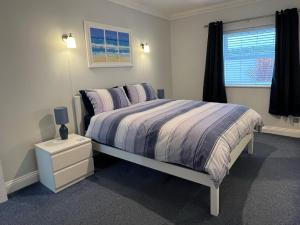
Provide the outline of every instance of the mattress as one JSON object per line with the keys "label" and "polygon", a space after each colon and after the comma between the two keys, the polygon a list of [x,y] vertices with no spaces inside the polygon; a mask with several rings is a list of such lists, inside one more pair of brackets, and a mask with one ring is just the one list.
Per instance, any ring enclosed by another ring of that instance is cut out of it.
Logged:
{"label": "mattress", "polygon": [[165,162],[178,164],[200,172],[208,173],[217,186],[219,185],[228,172],[230,160],[230,153],[246,135],[252,133],[255,128],[262,125],[262,118],[257,112],[245,106],[232,104],[209,103],[201,101],[156,99],[116,110],[106,112],[93,116],[87,131],[86,136],[102,144],[112,146],[125,151]]}

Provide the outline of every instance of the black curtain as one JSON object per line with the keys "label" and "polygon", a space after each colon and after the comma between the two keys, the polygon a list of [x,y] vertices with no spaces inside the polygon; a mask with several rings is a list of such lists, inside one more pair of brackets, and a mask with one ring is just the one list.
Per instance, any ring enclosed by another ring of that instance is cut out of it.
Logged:
{"label": "black curtain", "polygon": [[224,72],[223,49],[223,24],[222,20],[217,22],[209,23],[208,39],[206,59],[206,64],[204,81],[203,94],[203,101],[214,102],[227,103],[227,99],[226,94],[224,78]]}
{"label": "black curtain", "polygon": [[269,113],[276,115],[287,116],[291,115],[294,116],[300,116],[300,79],[299,56],[299,25],[298,12],[296,8],[292,9],[288,9],[280,12],[276,12],[276,42],[274,74],[273,76],[271,90],[270,100]]}

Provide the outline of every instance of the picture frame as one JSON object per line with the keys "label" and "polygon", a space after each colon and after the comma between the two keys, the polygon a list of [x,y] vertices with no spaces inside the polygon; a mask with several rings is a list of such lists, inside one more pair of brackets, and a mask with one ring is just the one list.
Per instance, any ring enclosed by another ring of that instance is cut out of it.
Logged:
{"label": "picture frame", "polygon": [[133,66],[132,61],[132,39],[131,30],[129,29],[118,27],[108,25],[89,21],[84,21],[84,25],[86,45],[88,62],[88,68],[105,67],[129,67]]}

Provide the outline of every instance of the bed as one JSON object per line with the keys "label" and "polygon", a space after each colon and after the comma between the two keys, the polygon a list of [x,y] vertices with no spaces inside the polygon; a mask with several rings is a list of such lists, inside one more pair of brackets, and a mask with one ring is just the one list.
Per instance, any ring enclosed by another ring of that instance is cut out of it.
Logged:
{"label": "bed", "polygon": [[253,131],[262,125],[262,119],[255,111],[244,106],[231,104],[208,103],[199,101],[185,100],[173,100],[159,99],[137,104],[124,108],[102,113],[93,117],[85,135],[83,124],[84,108],[80,96],[74,96],[75,113],[78,133],[92,138],[93,150],[125,160],[175,176],[210,187],[210,213],[217,217],[219,213],[219,189],[222,181],[243,150],[247,147],[248,153],[253,155]]}

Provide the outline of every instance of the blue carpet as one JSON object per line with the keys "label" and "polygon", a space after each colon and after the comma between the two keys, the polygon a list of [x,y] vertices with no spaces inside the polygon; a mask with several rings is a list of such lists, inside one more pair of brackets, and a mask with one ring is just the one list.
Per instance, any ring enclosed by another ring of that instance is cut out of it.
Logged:
{"label": "blue carpet", "polygon": [[96,173],[87,179],[57,194],[54,194],[38,183],[10,195],[9,201],[0,205],[0,225],[33,225],[94,224],[109,225],[114,224],[127,225],[165,225],[169,224],[188,225],[204,224],[253,225],[295,225],[300,224],[300,139],[291,138],[262,134],[257,134],[255,140],[255,151],[253,157],[243,153],[221,185],[220,194],[220,217],[212,217],[209,212],[209,189],[203,186],[120,160],[101,155],[96,158]]}

